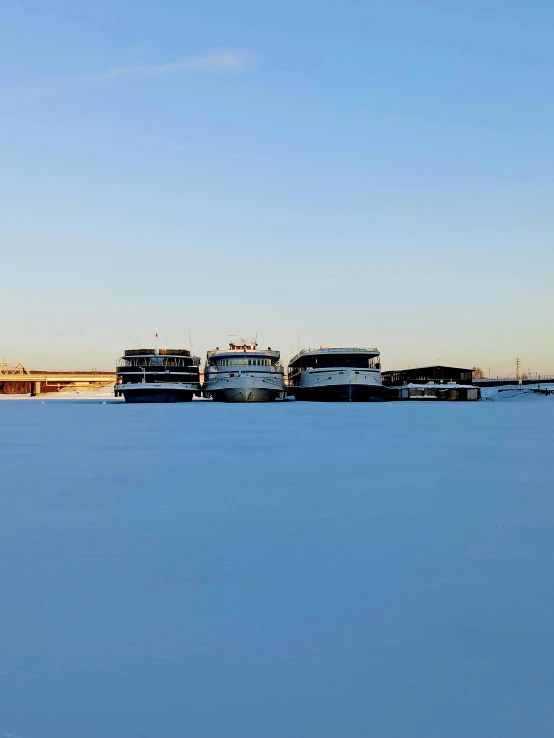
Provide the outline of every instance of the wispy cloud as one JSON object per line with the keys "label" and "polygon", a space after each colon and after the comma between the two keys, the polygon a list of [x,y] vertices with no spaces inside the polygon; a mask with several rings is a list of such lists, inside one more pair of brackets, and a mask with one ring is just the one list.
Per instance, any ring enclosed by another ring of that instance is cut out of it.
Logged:
{"label": "wispy cloud", "polygon": [[250,62],[248,55],[243,52],[234,51],[221,53],[187,57],[173,62],[149,65],[119,67],[110,69],[95,76],[95,80],[105,80],[125,78],[148,78],[188,72],[221,73],[243,70],[249,66]]}
{"label": "wispy cloud", "polygon": [[252,66],[253,62],[252,56],[240,50],[190,56],[173,61],[146,65],[133,65],[110,68],[104,71],[69,75],[46,79],[38,84],[0,91],[0,102],[22,102],[49,95],[69,92],[79,88],[126,80],[147,80],[165,76],[183,74],[225,74],[246,70]]}

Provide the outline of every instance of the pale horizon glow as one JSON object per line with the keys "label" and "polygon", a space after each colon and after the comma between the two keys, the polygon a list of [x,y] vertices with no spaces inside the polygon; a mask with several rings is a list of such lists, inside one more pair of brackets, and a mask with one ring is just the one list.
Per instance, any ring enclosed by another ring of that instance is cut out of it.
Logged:
{"label": "pale horizon glow", "polygon": [[493,376],[513,374],[518,354],[522,371],[554,374],[551,317],[554,313],[553,110],[548,91],[552,85],[554,5],[538,0],[533,14],[520,4],[496,0],[447,5],[441,0],[325,3],[303,0],[292,9],[281,4],[217,0],[208,7],[164,0],[154,6],[104,0],[75,4],[32,1],[7,7],[0,32],[0,132],[5,143],[0,182],[0,307],[5,318],[0,335],[0,359],[46,369],[109,369],[135,338],[146,346],[159,331],[159,347],[188,347],[190,330],[195,353],[203,359],[208,348],[227,345],[229,334],[258,335],[260,345],[280,349],[284,363],[300,348],[323,344],[377,346],[384,370],[436,364],[478,366]]}

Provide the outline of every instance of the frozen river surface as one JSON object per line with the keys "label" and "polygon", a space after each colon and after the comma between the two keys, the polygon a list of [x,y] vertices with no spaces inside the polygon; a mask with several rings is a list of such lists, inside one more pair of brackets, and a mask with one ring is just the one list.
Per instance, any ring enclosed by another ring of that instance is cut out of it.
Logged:
{"label": "frozen river surface", "polygon": [[224,406],[207,403],[155,406],[69,401],[2,401],[0,410],[0,737],[38,738],[550,738],[554,722],[554,472],[554,399],[525,403],[328,405],[293,403]]}

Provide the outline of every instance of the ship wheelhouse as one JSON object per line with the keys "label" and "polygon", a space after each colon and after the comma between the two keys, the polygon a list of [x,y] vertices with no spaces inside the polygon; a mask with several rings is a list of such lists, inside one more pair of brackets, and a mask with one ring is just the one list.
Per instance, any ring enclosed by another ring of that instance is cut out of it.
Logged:
{"label": "ship wheelhouse", "polygon": [[191,356],[190,351],[183,349],[135,349],[125,351],[124,356],[117,361],[117,370],[118,378],[124,383],[165,382],[198,382],[200,361],[198,357]]}

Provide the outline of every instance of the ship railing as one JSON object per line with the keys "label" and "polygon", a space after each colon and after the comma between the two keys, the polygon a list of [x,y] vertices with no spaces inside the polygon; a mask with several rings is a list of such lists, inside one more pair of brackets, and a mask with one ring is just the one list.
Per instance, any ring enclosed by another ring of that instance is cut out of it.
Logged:
{"label": "ship railing", "polygon": [[117,362],[117,368],[134,368],[163,369],[167,368],[174,369],[178,369],[196,367],[200,366],[200,360],[196,357],[171,357],[156,356],[144,357],[135,356],[131,357],[121,357]]}
{"label": "ship railing", "polygon": [[217,348],[207,351],[207,357],[209,358],[215,355],[219,355],[223,358],[230,357],[237,357],[238,355],[266,357],[280,358],[280,353],[278,350],[264,349],[259,348],[255,349],[249,349],[245,352],[242,348],[234,349],[221,349]]}
{"label": "ship railing", "polygon": [[380,355],[378,348],[358,347],[320,347],[315,348],[306,348],[301,350],[291,359],[289,363],[292,363],[295,359],[307,353],[318,352],[346,354],[347,353],[365,352]]}
{"label": "ship railing", "polygon": [[304,353],[318,351],[323,351],[331,353],[336,352],[336,353],[363,352],[372,352],[379,353],[379,350],[377,348],[365,347],[318,347],[316,348],[306,348],[299,351],[297,355],[300,355]]}

